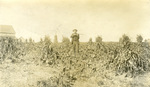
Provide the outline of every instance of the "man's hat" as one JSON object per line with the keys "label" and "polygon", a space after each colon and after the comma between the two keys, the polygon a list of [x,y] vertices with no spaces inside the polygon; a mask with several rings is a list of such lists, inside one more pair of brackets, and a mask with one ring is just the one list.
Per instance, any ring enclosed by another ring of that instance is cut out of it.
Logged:
{"label": "man's hat", "polygon": [[77,29],[72,30],[75,31],[77,31]]}

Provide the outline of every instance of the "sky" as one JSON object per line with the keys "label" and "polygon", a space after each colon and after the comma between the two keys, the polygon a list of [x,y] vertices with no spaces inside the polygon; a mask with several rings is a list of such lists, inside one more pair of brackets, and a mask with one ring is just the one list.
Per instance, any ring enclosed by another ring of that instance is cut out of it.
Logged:
{"label": "sky", "polygon": [[123,34],[127,34],[131,39],[133,41],[135,41],[138,34],[142,35],[144,39],[149,39],[150,37],[150,0],[0,0],[0,25],[12,25],[14,29],[16,32],[16,36],[17,38],[21,37],[26,38],[32,38],[36,41],[38,41],[46,35],[50,36],[53,41],[54,34],[58,36],[59,41],[61,41],[62,37],[62,36],[71,38],[70,37],[73,29],[77,29],[79,34],[80,34],[80,41],[83,42],[88,41],[90,37],[91,38],[95,41],[95,37],[100,36],[103,38],[103,41],[119,41],[119,39]]}

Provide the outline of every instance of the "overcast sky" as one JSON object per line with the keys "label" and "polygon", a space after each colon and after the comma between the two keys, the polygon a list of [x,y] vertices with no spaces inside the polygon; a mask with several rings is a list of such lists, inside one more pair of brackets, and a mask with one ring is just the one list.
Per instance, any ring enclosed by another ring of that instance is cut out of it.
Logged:
{"label": "overcast sky", "polygon": [[73,0],[23,0],[0,0],[0,25],[12,25],[16,32],[16,36],[18,37],[22,37],[27,38],[32,37],[35,41],[39,41],[40,37],[44,37],[44,35],[49,35],[53,40],[53,36],[56,34],[58,35],[59,41],[62,39],[62,36],[70,37],[71,34],[73,29],[78,29],[78,33],[80,34],[80,41],[87,41],[91,36],[94,40],[97,35],[103,36],[102,37],[104,41],[118,41],[122,34],[126,34],[129,35],[132,40],[135,40],[137,34],[140,34],[146,39],[150,38],[150,0]]}

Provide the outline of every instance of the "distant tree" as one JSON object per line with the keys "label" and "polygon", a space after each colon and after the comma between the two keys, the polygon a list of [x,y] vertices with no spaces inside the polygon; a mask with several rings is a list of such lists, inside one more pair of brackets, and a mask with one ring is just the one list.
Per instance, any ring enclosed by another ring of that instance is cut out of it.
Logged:
{"label": "distant tree", "polygon": [[65,43],[70,43],[70,39],[67,37],[63,37],[62,42]]}
{"label": "distant tree", "polygon": [[91,37],[88,42],[90,44],[94,43],[93,42]]}
{"label": "distant tree", "polygon": [[144,41],[145,47],[150,48],[149,42],[146,40]]}
{"label": "distant tree", "polygon": [[40,42],[43,42],[43,40],[44,39],[40,38]]}
{"label": "distant tree", "polygon": [[63,46],[65,46],[65,47],[70,45],[70,39],[67,37],[63,37],[62,42]]}
{"label": "distant tree", "polygon": [[28,39],[26,39],[25,42],[28,43]]}
{"label": "distant tree", "polygon": [[34,40],[30,37],[29,39],[29,43],[32,43],[33,41]]}
{"label": "distant tree", "polygon": [[35,40],[32,40],[33,43],[35,43]]}
{"label": "distant tree", "polygon": [[57,44],[58,43],[58,39],[56,34],[54,37],[54,44]]}
{"label": "distant tree", "polygon": [[120,44],[124,47],[128,48],[129,47],[131,42],[130,38],[126,35],[125,34],[123,35],[122,36],[119,40]]}
{"label": "distant tree", "polygon": [[51,44],[51,40],[49,36],[46,35],[44,38],[44,43],[47,45]]}
{"label": "distant tree", "polygon": [[95,42],[96,40],[96,46],[95,44],[96,50],[98,50],[102,48],[102,37],[98,36],[97,35]]}
{"label": "distant tree", "polygon": [[102,37],[98,36],[97,38],[96,36],[96,42],[98,43],[102,43]]}
{"label": "distant tree", "polygon": [[91,37],[89,40],[89,42],[93,42]]}
{"label": "distant tree", "polygon": [[140,35],[137,35],[136,39],[138,43],[142,43],[143,39],[144,38]]}

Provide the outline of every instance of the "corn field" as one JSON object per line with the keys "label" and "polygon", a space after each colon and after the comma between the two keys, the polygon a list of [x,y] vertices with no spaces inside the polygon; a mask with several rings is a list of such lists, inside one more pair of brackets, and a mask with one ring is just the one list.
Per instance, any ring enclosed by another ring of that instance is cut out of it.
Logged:
{"label": "corn field", "polygon": [[113,72],[115,76],[117,76],[125,74],[125,77],[132,78],[133,78],[144,73],[149,72],[150,62],[149,64],[150,56],[150,47],[148,42],[142,42],[138,37],[138,42],[132,42],[128,36],[124,35],[120,38],[119,42],[103,42],[101,37],[100,39],[99,36],[94,43],[90,38],[90,41],[85,43],[80,42],[79,53],[79,55],[73,57],[73,53],[72,46],[69,41],[65,36],[64,40],[60,43],[52,43],[48,37],[44,40],[39,42],[35,42],[30,39],[29,41],[23,42],[18,39],[6,38],[1,38],[0,41],[0,62],[1,64],[5,62],[9,61],[12,63],[19,63],[29,61],[25,59],[24,60],[24,56],[30,56],[30,58],[34,64],[41,66],[56,68],[60,70],[59,74],[57,76],[51,77],[45,81],[42,80],[37,82],[37,87],[73,87],[74,83],[78,80],[83,79],[87,79],[93,76],[100,76],[100,74],[103,78],[108,77],[109,77],[108,74]]}

